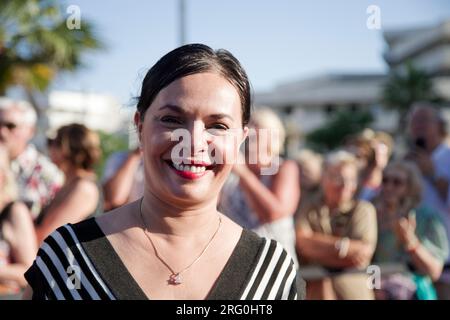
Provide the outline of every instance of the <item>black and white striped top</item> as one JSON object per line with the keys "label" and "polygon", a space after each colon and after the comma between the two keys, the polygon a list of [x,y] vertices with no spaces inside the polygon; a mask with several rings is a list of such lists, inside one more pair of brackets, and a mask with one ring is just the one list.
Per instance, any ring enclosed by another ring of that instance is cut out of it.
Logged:
{"label": "black and white striped top", "polygon": [[[94,218],[74,225],[69,224],[59,228],[48,237],[40,248],[36,259],[30,269],[25,273],[25,277],[33,290],[33,299],[68,299],[72,300],[91,299],[95,300],[102,299],[129,299],[144,300],[148,298],[131,275],[96,222]],[[222,272],[208,295],[206,299],[223,300],[237,300],[244,299],[249,300],[296,299],[304,297],[304,285],[298,276],[291,258],[278,242],[260,237],[248,230],[244,230],[232,254]]]}

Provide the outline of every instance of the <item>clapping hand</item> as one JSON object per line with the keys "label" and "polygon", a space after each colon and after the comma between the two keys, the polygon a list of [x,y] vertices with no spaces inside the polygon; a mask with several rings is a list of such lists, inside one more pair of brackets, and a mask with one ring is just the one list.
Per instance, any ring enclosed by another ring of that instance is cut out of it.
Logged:
{"label": "clapping hand", "polygon": [[411,216],[407,218],[405,217],[400,218],[395,224],[394,230],[398,240],[402,244],[406,247],[410,248],[415,245],[419,241],[415,233],[416,227],[416,221],[415,216]]}

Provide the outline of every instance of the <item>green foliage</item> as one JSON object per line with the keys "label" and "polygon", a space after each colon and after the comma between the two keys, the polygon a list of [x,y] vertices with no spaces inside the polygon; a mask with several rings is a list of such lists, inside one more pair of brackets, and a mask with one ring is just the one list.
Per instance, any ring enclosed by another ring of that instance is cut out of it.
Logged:
{"label": "green foliage", "polygon": [[101,146],[102,156],[95,170],[99,178],[102,177],[106,161],[112,153],[119,151],[123,151],[128,150],[128,139],[127,135],[123,134],[111,134],[100,131],[97,131],[100,138]]}
{"label": "green foliage", "polygon": [[21,0],[11,1],[0,1],[0,95],[4,93],[9,86],[20,85],[30,91],[36,90],[43,91],[49,86],[59,71],[64,70],[73,71],[82,66],[82,54],[89,50],[100,49],[105,47],[95,34],[93,25],[82,16],[80,29],[69,29],[66,25],[66,6],[56,0]]}
{"label": "green foliage", "polygon": [[388,108],[397,111],[399,116],[398,119],[396,134],[401,136],[405,134],[405,129],[407,126],[407,115],[411,106],[416,102],[423,101],[427,101],[437,103],[442,102],[442,98],[437,95],[434,90],[431,78],[424,72],[418,69],[409,61],[405,64],[406,70],[404,73],[392,72],[391,73],[383,89],[383,94],[382,103]]}
{"label": "green foliage", "polygon": [[397,110],[401,113],[407,111],[414,102],[421,101],[435,101],[439,99],[433,89],[433,85],[431,80],[426,73],[414,67],[411,62],[406,62],[406,72],[402,74],[396,72],[392,72],[389,77],[383,90],[383,103],[389,108]]}
{"label": "green foliage", "polygon": [[367,111],[339,111],[332,115],[329,121],[324,125],[306,135],[306,142],[309,147],[319,152],[324,152],[332,150],[341,146],[344,141],[344,139],[351,135],[357,134],[370,125],[374,121],[372,114]]}

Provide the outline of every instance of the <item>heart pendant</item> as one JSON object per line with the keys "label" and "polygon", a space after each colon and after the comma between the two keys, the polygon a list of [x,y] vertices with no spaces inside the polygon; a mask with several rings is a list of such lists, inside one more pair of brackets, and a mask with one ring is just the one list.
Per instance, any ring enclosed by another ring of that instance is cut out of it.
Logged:
{"label": "heart pendant", "polygon": [[181,278],[181,277],[178,273],[176,274],[171,274],[169,277],[168,283],[172,285],[178,285],[182,283]]}

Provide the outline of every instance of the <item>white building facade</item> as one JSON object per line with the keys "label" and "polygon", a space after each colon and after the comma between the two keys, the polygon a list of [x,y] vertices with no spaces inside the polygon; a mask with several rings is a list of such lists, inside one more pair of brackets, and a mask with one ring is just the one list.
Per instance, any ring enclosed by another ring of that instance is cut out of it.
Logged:
{"label": "white building facade", "polygon": [[[297,139],[301,140],[302,136],[323,125],[333,112],[339,110],[370,110],[376,119],[372,126],[375,130],[383,130],[391,133],[395,132],[398,121],[398,116],[396,112],[386,110],[381,103],[384,84],[387,78],[387,74],[365,73],[356,74],[348,73],[340,73],[338,74],[327,74],[300,80],[279,85],[269,92],[260,92],[255,94],[255,105],[269,106],[279,113],[284,119],[286,124],[291,131],[296,131]],[[384,32],[383,36],[386,43],[386,50],[383,57],[391,70],[402,72],[406,62],[410,60],[415,67],[427,73],[432,79],[436,93],[446,101],[450,101],[450,20],[433,26],[400,30],[389,30]],[[450,108],[444,108],[444,115],[450,124]]]}
{"label": "white building facade", "polygon": [[130,116],[130,108],[121,105],[116,98],[112,96],[90,93],[85,93],[65,91],[54,91],[49,93],[48,98],[48,109],[46,109],[46,113],[48,121],[48,132],[52,133],[57,130],[60,126],[74,122],[83,124],[93,130],[103,131],[107,133],[111,133],[122,132],[128,129],[128,124]]}

